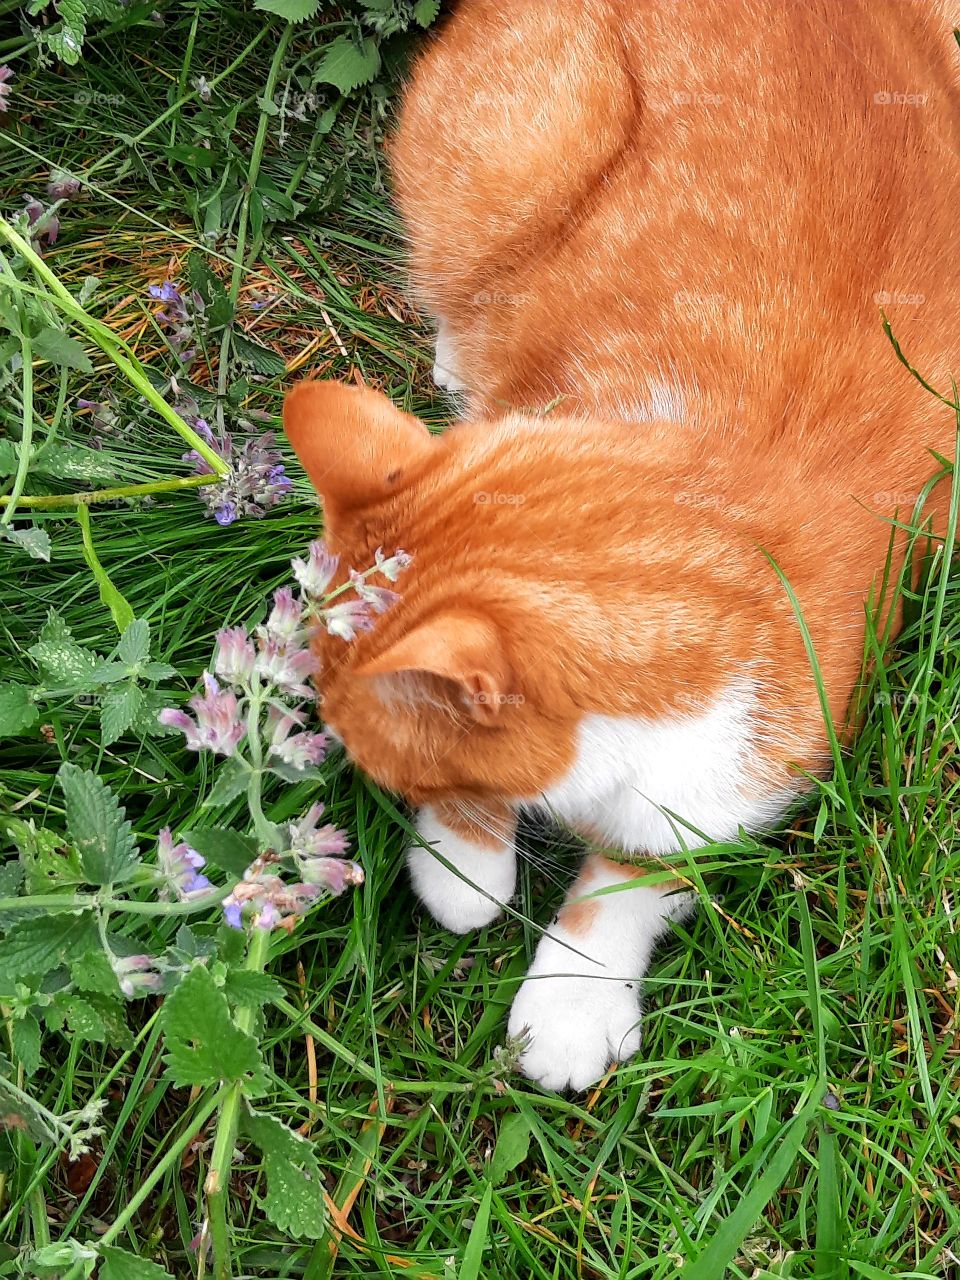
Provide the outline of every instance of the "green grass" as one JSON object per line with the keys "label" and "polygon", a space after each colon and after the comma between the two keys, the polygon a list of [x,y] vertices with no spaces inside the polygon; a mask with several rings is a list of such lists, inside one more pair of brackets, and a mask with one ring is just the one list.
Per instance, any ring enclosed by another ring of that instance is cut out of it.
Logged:
{"label": "green grass", "polygon": [[[701,850],[693,863],[714,897],[661,949],[648,982],[643,1052],[586,1098],[543,1095],[498,1060],[508,1005],[537,939],[536,929],[515,916],[470,938],[447,936],[416,908],[402,873],[403,815],[340,760],[330,766],[329,809],[349,829],[367,874],[363,889],[310,915],[291,937],[274,935],[269,969],[286,987],[286,1001],[265,1014],[269,1080],[260,1107],[309,1132],[329,1190],[354,1232],[339,1244],[291,1241],[271,1226],[257,1203],[263,1181],[255,1150],[242,1144],[230,1186],[236,1274],[260,1277],[424,1276],[465,1280],[651,1280],[732,1277],[950,1277],[960,1265],[960,1063],[957,920],[960,654],[958,583],[935,569],[925,594],[908,600],[908,625],[865,695],[866,725],[839,771],[782,837]],[[44,259],[72,288],[92,274],[103,282],[93,310],[131,341],[158,379],[175,367],[145,293],[194,244],[230,285],[241,222],[245,246],[237,298],[270,297],[265,311],[240,305],[240,325],[292,368],[365,379],[438,426],[450,412],[429,386],[429,338],[403,299],[403,250],[383,175],[384,87],[349,99],[328,134],[292,120],[281,150],[278,119],[257,107],[271,74],[307,84],[340,15],[298,29],[278,59],[284,27],[240,5],[163,4],[166,23],[93,36],[75,70],[15,59],[17,96],[0,152],[0,197],[6,214],[43,187],[50,164],[94,171],[90,196],[65,206],[61,239]],[[90,1161],[70,1167],[53,1145],[11,1138],[19,1163],[5,1172],[0,1219],[0,1274],[17,1274],[13,1259],[52,1239],[96,1240],[158,1169],[162,1172],[116,1240],[184,1277],[211,1273],[192,1250],[213,1134],[208,1093],[173,1088],[164,1075],[154,1000],[131,1005],[131,1037],[111,1046],[47,1034],[32,1092],[57,1114],[103,1096],[107,1128]],[[255,614],[319,524],[307,479],[297,472],[295,494],[266,518],[219,529],[190,492],[91,510],[99,561],[137,614],[151,620],[158,657],[178,665],[185,691],[207,660],[217,626]],[[0,741],[1,806],[56,827],[63,817],[53,775],[66,755],[93,764],[121,797],[146,844],[163,824],[188,829],[210,780],[208,765],[167,737],[100,748],[95,710],[60,698],[43,711],[50,729]],[[83,642],[108,650],[116,635],[82,552],[78,522],[60,509],[37,516],[53,542],[49,565],[5,549],[0,564],[2,678],[33,678],[27,650],[52,605]],[[124,431],[105,453],[119,483],[144,483],[183,473],[180,442],[100,358],[93,374],[71,377],[70,398],[118,394]],[[531,824],[517,913],[547,921],[575,859],[563,841]],[[278,369],[259,382],[215,338],[210,345],[210,386],[222,375],[232,400],[276,414],[288,375]],[[306,206],[298,215],[256,227],[237,205],[255,155],[271,184]],[[214,78],[240,59],[213,96],[220,119],[237,106],[236,122],[210,135],[193,100],[169,112],[197,74]],[[301,810],[311,789],[296,786],[269,796],[274,820]],[[17,436],[17,397],[1,390],[0,422]],[[40,365],[37,406],[49,419],[56,390]],[[15,27],[0,42],[0,63],[22,44]],[[28,494],[71,487],[30,477]],[[63,431],[81,441],[89,426],[80,414]],[[176,925],[160,918],[154,940],[159,950]],[[219,192],[221,233],[203,239],[216,220],[213,193]]]}

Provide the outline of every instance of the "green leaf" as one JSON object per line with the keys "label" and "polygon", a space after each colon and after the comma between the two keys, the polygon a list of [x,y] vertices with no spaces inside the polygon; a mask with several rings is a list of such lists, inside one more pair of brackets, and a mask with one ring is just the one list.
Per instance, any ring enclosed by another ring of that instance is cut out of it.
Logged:
{"label": "green leaf", "polygon": [[39,719],[39,713],[32,696],[34,690],[22,685],[8,682],[0,685],[0,737],[13,736],[32,726]]}
{"label": "green leaf", "polygon": [[150,641],[150,627],[146,619],[138,618],[129,623],[122,635],[117,650],[119,659],[130,667],[135,666],[147,659],[149,655]]}
{"label": "green leaf", "polygon": [[84,876],[78,855],[60,833],[36,827],[33,820],[27,821],[17,818],[9,818],[0,824],[17,848],[25,875],[28,894],[45,893],[84,883]]}
{"label": "green leaf", "polygon": [[27,651],[44,673],[53,683],[74,688],[85,689],[93,687],[90,678],[97,664],[97,656],[73,641],[70,630],[56,611],[51,609],[37,642]]}
{"label": "green leaf", "polygon": [[98,585],[101,602],[108,607],[117,629],[121,634],[134,619],[134,612],[122,594],[115,586],[98,558],[92,537],[89,508],[86,503],[80,503],[76,510],[76,517],[81,529],[82,544],[84,557]]}
{"label": "green leaf", "polygon": [[14,925],[0,941],[0,989],[9,993],[16,982],[31,976],[41,976],[59,967],[81,950],[89,950],[96,941],[96,931],[93,921],[87,913],[75,915],[49,915],[26,920]]}
{"label": "green leaf", "polygon": [[143,690],[133,680],[110,689],[101,700],[101,730],[103,746],[109,746],[123,736],[137,721],[144,698]]}
{"label": "green leaf", "polygon": [[107,885],[127,878],[139,861],[140,856],[129,821],[125,820],[125,812],[110,789],[92,772],[66,762],[61,766],[57,776],[66,801],[67,830],[79,853],[85,876],[91,884]]}
{"label": "green leaf", "polygon": [[219,767],[213,787],[203,803],[205,807],[222,807],[246,791],[249,779],[249,769],[236,757],[229,757]]}
{"label": "green leaf", "polygon": [[87,373],[93,373],[93,365],[79,342],[58,328],[52,326],[42,329],[33,339],[33,350],[40,359],[48,361],[59,367],[77,370]]}
{"label": "green leaf", "polygon": [[199,828],[183,832],[181,838],[199,853],[213,866],[237,878],[241,877],[257,856],[257,848],[255,842],[230,829],[208,828]]}
{"label": "green leaf", "polygon": [[238,331],[234,338],[233,347],[241,363],[253,369],[255,373],[271,376],[278,376],[286,370],[285,360],[274,351]]}
{"label": "green leaf", "polygon": [[260,1150],[263,1160],[267,1184],[263,1207],[271,1221],[282,1231],[297,1238],[318,1238],[323,1234],[325,1221],[322,1178],[312,1144],[271,1115],[249,1110],[242,1124],[246,1133]]}
{"label": "green leaf", "polygon": [[281,984],[267,974],[243,969],[227,970],[224,989],[230,1001],[241,1007],[258,1007],[277,1002],[284,998],[285,992]]}
{"label": "green leaf", "polygon": [[347,35],[336,37],[325,50],[313,78],[319,82],[333,84],[342,94],[348,94],[358,87],[371,81],[380,69],[380,56],[377,43],[368,36],[359,45]]}
{"label": "green leaf", "polygon": [[41,1033],[39,1023],[32,1013],[28,1012],[21,1018],[14,1018],[10,1026],[12,1045],[15,1056],[23,1068],[26,1075],[31,1077],[36,1071],[40,1062]]}
{"label": "green leaf", "polygon": [[290,22],[298,23],[314,18],[319,10],[320,0],[255,0],[255,8],[284,18]]}
{"label": "green leaf", "polygon": [[426,28],[434,22],[439,12],[440,0],[416,0],[413,9],[413,15],[416,22],[422,27]]}
{"label": "green leaf", "polygon": [[107,1041],[107,1029],[103,1016],[91,1002],[83,997],[71,994],[61,994],[56,996],[51,1004],[44,1012],[45,1021],[51,1030],[60,1030],[65,1026],[69,1027],[71,1033],[81,1039],[102,1043]]}
{"label": "green leaf", "polygon": [[115,1246],[101,1245],[100,1250],[102,1264],[98,1274],[99,1280],[175,1280],[170,1272],[154,1262],[144,1259],[126,1250]]}
{"label": "green leaf", "polygon": [[483,1252],[488,1240],[488,1228],[493,1192],[493,1184],[488,1181],[481,1200],[465,1247],[458,1280],[480,1280]]}
{"label": "green leaf", "polygon": [[161,1020],[166,1040],[165,1061],[171,1078],[178,1087],[213,1083],[220,1080],[236,1080],[261,1066],[260,1054],[255,1038],[238,1027],[232,1019],[225,993],[216,986],[208,969],[200,963],[188,971],[162,1006]]}
{"label": "green leaf", "polygon": [[12,542],[26,552],[31,558],[49,562],[51,555],[51,544],[49,536],[45,529],[35,526],[22,526],[17,528],[5,527],[1,530],[7,540]]}
{"label": "green leaf", "polygon": [[529,1119],[521,1113],[509,1113],[501,1125],[493,1155],[490,1162],[489,1175],[491,1182],[496,1186],[505,1181],[506,1177],[526,1159],[529,1151],[531,1132]]}

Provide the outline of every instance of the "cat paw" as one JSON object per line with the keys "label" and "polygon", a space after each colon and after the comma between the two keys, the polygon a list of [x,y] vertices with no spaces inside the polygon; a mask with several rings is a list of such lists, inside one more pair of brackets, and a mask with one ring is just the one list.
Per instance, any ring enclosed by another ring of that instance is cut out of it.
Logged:
{"label": "cat paw", "polygon": [[493,922],[501,913],[503,905],[513,896],[516,878],[516,861],[513,847],[507,845],[497,848],[479,846],[440,825],[428,809],[420,813],[418,825],[422,837],[438,851],[461,875],[447,867],[429,848],[415,847],[408,850],[407,863],[415,892],[439,924],[455,933],[471,932]]}
{"label": "cat paw", "polygon": [[508,1023],[508,1035],[527,1040],[519,1062],[522,1073],[546,1089],[580,1091],[597,1082],[612,1064],[630,1058],[640,1047],[640,998],[638,984],[579,976],[527,978],[514,999]]}

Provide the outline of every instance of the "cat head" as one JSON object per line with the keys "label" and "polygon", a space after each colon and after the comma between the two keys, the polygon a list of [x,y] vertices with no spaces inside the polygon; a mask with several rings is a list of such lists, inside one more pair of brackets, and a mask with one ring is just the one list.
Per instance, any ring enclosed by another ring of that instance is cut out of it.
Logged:
{"label": "cat head", "polygon": [[[318,630],[314,642],[320,662],[316,680],[322,700],[322,716],[356,763],[377,782],[418,804],[464,794],[518,798],[536,795],[572,754],[571,728],[561,729],[537,678],[531,679],[530,629],[536,625],[536,608],[524,599],[529,589],[508,566],[517,512],[501,500],[500,509],[488,510],[496,498],[482,490],[483,478],[473,475],[455,430],[435,438],[421,421],[397,410],[384,395],[336,383],[303,382],[288,395],[284,408],[285,430],[323,501],[326,542],[341,561],[337,583],[345,581],[348,568],[372,565],[377,548],[406,550],[414,558],[396,586],[400,597],[376,622],[373,630],[347,643]],[[514,549],[525,563],[536,548]]]}
{"label": "cat head", "polygon": [[[373,563],[377,548],[406,550],[414,559],[397,584],[400,597],[367,632],[348,643],[319,631],[315,638],[323,719],[343,742],[350,757],[377,782],[418,805],[465,794],[515,802],[530,800],[567,773],[575,759],[578,725],[589,711],[619,714],[657,711],[663,666],[685,610],[669,598],[676,559],[663,523],[677,512],[672,493],[659,495],[643,483],[645,460],[636,436],[621,425],[507,415],[498,421],[456,425],[439,437],[376,391],[336,383],[306,381],[290,391],[283,410],[286,433],[323,501],[326,542],[340,558],[339,578]],[[638,521],[659,502],[667,516],[652,519],[646,548],[637,546]],[[632,499],[612,501],[612,475]],[[638,589],[641,556],[647,597]]]}

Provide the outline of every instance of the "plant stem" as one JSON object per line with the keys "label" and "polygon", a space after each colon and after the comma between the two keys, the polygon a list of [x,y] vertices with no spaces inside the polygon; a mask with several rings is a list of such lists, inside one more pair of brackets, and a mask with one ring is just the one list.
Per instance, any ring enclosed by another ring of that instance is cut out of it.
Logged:
{"label": "plant stem", "polygon": [[[106,488],[87,492],[53,495],[25,495],[19,498],[18,506],[36,509],[46,509],[103,503],[120,499],[145,497],[154,494],[187,490],[218,483],[221,477],[217,475],[204,474],[173,478],[161,481]],[[0,506],[11,502],[12,497],[0,496]]]}
{"label": "plant stem", "polygon": [[204,460],[219,477],[228,476],[230,469],[226,462],[182,418],[153,386],[147,377],[134,352],[122,338],[82,308],[29,242],[4,220],[0,219],[0,235],[30,266],[47,287],[52,301],[78,324],[122,372],[129,381],[151,405]]}
{"label": "plant stem", "polygon": [[[152,1192],[154,1188],[166,1175],[169,1169],[181,1156],[220,1103],[225,1090],[222,1088],[210,1097],[194,1119],[186,1126],[182,1135],[147,1176],[133,1196],[97,1243],[101,1245],[110,1244],[122,1233],[129,1221]],[[76,1262],[63,1276],[61,1280],[81,1280],[84,1274],[84,1262]]]}
{"label": "plant stem", "polygon": [[4,898],[0,899],[0,913],[27,908],[41,908],[50,912],[104,909],[108,911],[147,916],[176,916],[190,914],[219,904],[236,882],[234,878],[229,878],[224,885],[210,892],[185,901],[169,902],[147,901],[142,902],[90,894],[83,895],[59,894],[38,895]]}
{"label": "plant stem", "polygon": [[[229,1280],[232,1275],[230,1241],[227,1214],[231,1162],[236,1141],[243,1099],[243,1083],[238,1081],[228,1087],[218,1118],[210,1166],[204,1184],[210,1235],[214,1254],[213,1280]],[[270,936],[269,930],[253,929],[244,966],[247,972],[263,972],[269,956]],[[248,1034],[253,1028],[257,1012],[256,1006],[245,1005],[236,1012],[236,1024]]]}
{"label": "plant stem", "polygon": [[21,309],[22,398],[22,426],[17,467],[12,492],[4,499],[5,509],[0,516],[0,527],[7,526],[11,523],[19,500],[25,487],[32,449],[33,429],[33,385],[32,348],[23,307]]}

